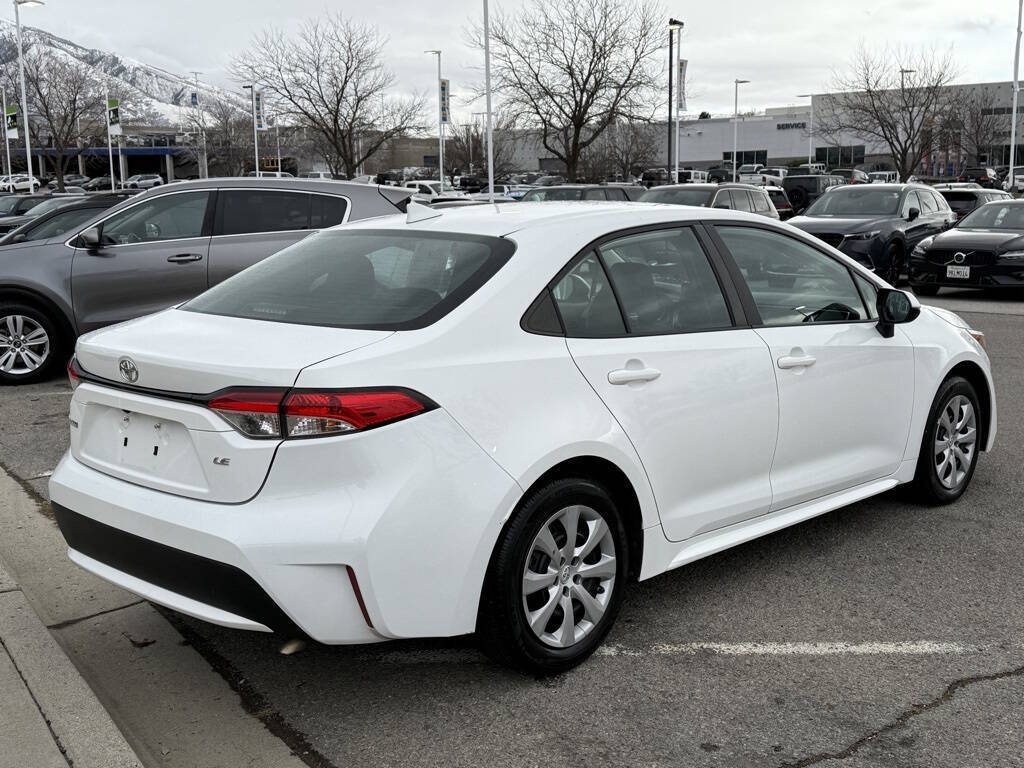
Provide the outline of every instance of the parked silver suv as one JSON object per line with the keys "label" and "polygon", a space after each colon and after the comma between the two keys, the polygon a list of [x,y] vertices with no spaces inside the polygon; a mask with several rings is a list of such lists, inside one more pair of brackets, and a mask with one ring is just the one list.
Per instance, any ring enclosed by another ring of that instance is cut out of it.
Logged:
{"label": "parked silver suv", "polygon": [[27,383],[48,376],[69,357],[76,335],[160,310],[183,301],[319,229],[347,221],[401,212],[412,190],[332,181],[285,179],[222,178],[172,184],[153,189],[106,210],[68,232],[49,239],[0,246],[0,383]]}

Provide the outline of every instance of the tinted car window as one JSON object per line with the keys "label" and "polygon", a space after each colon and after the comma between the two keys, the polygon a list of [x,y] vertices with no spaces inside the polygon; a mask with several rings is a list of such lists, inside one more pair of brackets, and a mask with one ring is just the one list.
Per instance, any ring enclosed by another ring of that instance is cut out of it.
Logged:
{"label": "tinted car window", "polygon": [[731,326],[731,318],[719,285],[705,253],[691,229],[685,228],[631,235],[601,246],[600,253],[606,267],[631,333],[660,334],[725,328]]}
{"label": "tinted car window", "polygon": [[12,212],[17,215],[23,214],[33,209],[43,203],[46,199],[42,198],[37,198],[19,197],[18,202]]}
{"label": "tinted car window", "polygon": [[816,200],[805,213],[805,215],[894,215],[898,209],[900,194],[899,190],[872,188],[872,185],[852,185],[829,190],[829,192]]}
{"label": "tinted car window", "polygon": [[94,217],[99,213],[100,209],[91,208],[59,212],[44,221],[18,233],[24,235],[24,240],[28,241],[45,239],[63,234]]}
{"label": "tinted car window", "polygon": [[580,199],[582,190],[571,188],[556,188],[547,189],[539,188],[530,190],[523,196],[522,201],[526,202],[535,201],[572,201]]}
{"label": "tinted car window", "polygon": [[921,209],[922,213],[934,213],[938,211],[938,208],[929,191],[923,191],[918,194],[918,197],[921,203],[922,207]]}
{"label": "tinted car window", "polygon": [[9,196],[0,197],[0,215],[12,215],[21,198],[14,195],[7,195]]}
{"label": "tinted car window", "polygon": [[908,216],[911,208],[916,208],[920,211],[922,211],[921,204],[916,191],[910,191],[904,199],[901,211],[901,216],[905,217]]}
{"label": "tinted car window", "polygon": [[935,199],[938,210],[942,212],[948,212],[950,208],[944,197],[940,194],[934,191],[929,192],[933,197]]}
{"label": "tinted car window", "polygon": [[846,267],[803,242],[779,233],[748,227],[717,226],[717,230],[740,268],[765,326],[794,325],[827,322],[850,322],[868,319],[866,310],[849,271]]}
{"label": "tinted car window", "polygon": [[629,199],[624,190],[613,187],[609,187],[604,190],[607,199],[617,201],[625,201]]}
{"label": "tinted car window", "polygon": [[106,244],[127,244],[193,237],[201,236],[209,194],[206,190],[184,193],[163,195],[151,198],[116,214],[101,225],[102,242]]}
{"label": "tinted car window", "polygon": [[398,231],[326,230],[305,239],[225,281],[183,306],[188,311],[289,323],[337,327],[394,330],[423,327],[442,317],[472,294],[508,260],[514,248],[511,242],[500,238]]}
{"label": "tinted car window", "polygon": [[583,198],[585,200],[601,200],[603,201],[608,199],[603,189],[589,189],[584,191]]}
{"label": "tinted car window", "polygon": [[973,210],[979,203],[979,196],[972,192],[966,191],[946,191],[942,193],[951,208],[955,211],[962,214]]}
{"label": "tinted car window", "polygon": [[347,201],[342,197],[314,194],[311,197],[311,206],[310,227],[316,229],[334,226],[343,222],[347,207]]}
{"label": "tinted car window", "polygon": [[591,252],[578,262],[574,268],[553,287],[553,295],[567,335],[571,337],[592,338],[619,336],[625,334],[625,327],[620,310],[603,267],[595,254]]}
{"label": "tinted car window", "polygon": [[215,229],[215,235],[231,235],[262,232],[299,230],[309,229],[310,194],[259,189],[255,190],[220,190],[218,196],[218,224]]}

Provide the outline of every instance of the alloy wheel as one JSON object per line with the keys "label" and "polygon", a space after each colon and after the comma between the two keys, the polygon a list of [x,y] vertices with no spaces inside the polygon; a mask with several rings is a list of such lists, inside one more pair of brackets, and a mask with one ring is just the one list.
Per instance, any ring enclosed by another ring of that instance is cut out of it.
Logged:
{"label": "alloy wheel", "polygon": [[614,537],[604,517],[593,508],[585,505],[574,505],[565,507],[549,517],[534,538],[528,551],[522,578],[522,600],[527,622],[535,636],[544,644],[557,648],[567,648],[579,642],[595,628],[607,610],[614,590],[617,567]]}
{"label": "alloy wheel", "polygon": [[40,368],[49,357],[51,344],[49,336],[41,324],[31,317],[19,314],[12,314],[0,317],[0,372],[17,376],[31,374]]}
{"label": "alloy wheel", "polygon": [[949,490],[957,490],[967,477],[975,457],[977,434],[977,420],[974,406],[968,398],[962,395],[955,395],[946,404],[940,413],[935,433],[933,458],[936,474],[942,486]]}

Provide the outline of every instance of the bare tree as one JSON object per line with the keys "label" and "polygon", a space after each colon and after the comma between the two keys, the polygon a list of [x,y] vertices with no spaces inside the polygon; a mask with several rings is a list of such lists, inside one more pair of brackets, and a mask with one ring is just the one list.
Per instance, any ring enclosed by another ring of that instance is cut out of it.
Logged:
{"label": "bare tree", "polygon": [[[446,142],[445,157],[446,173],[450,178],[456,174],[462,173],[469,174],[471,164],[473,176],[487,176],[487,164],[486,129],[484,124],[475,122],[453,127]],[[515,132],[504,118],[498,117],[493,127],[493,158],[495,179],[500,179],[515,171],[514,158],[516,139]]]}
{"label": "bare tree", "polygon": [[930,149],[951,96],[947,88],[956,74],[951,51],[891,49],[871,51],[862,46],[856,53],[845,72],[837,74],[816,120],[815,132],[837,145],[851,136],[885,145],[896,170],[906,179],[913,174]]}
{"label": "bare tree", "polygon": [[631,176],[639,176],[644,170],[656,162],[661,144],[661,128],[646,122],[633,119],[627,119],[615,123],[608,132],[611,163],[615,173],[625,181]]}
{"label": "bare tree", "polygon": [[[542,146],[565,165],[569,179],[577,178],[582,154],[618,119],[628,117],[650,118],[657,100],[653,95],[661,69],[658,57],[664,36],[662,8],[652,0],[532,0],[515,14],[497,13],[491,27],[493,88],[502,94],[504,109],[517,126],[539,130]],[[471,32],[472,42],[480,47],[480,29]]]}
{"label": "bare tree", "polygon": [[223,175],[238,176],[244,172],[253,154],[251,114],[228,101],[214,98],[205,99],[202,105],[201,127],[196,121],[199,117],[194,113],[190,116],[193,132],[205,130],[209,166],[218,168]]}
{"label": "bare tree", "polygon": [[987,155],[1000,137],[1007,132],[1009,123],[1007,116],[996,113],[999,101],[990,89],[964,88],[960,93],[949,120],[959,130],[960,146],[968,156],[968,162],[981,164],[983,156]]}
{"label": "bare tree", "polygon": [[294,37],[287,37],[280,30],[269,29],[256,36],[250,50],[232,60],[231,72],[237,80],[263,88],[276,113],[295,124],[304,126],[317,135],[319,150],[332,171],[353,176],[360,164],[375,154],[387,141],[421,128],[424,100],[423,96],[402,97],[388,96],[387,92],[395,83],[395,75],[386,68],[380,54],[388,42],[375,27],[357,23],[335,12],[322,20],[313,19],[304,23]]}

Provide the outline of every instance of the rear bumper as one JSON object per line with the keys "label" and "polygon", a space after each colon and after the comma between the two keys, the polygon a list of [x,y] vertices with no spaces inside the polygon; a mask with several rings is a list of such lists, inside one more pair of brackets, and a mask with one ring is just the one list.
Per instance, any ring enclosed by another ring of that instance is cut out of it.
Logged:
{"label": "rear bumper", "polygon": [[160,604],[207,621],[231,627],[268,631],[296,627],[317,641],[338,644],[375,642],[392,638],[454,635],[473,632],[484,574],[503,520],[521,495],[520,487],[486,455],[442,409],[359,435],[282,443],[260,494],[244,504],[221,504],[186,498],[146,488],[106,475],[66,455],[51,476],[50,495],[73,560],[89,571]]}

